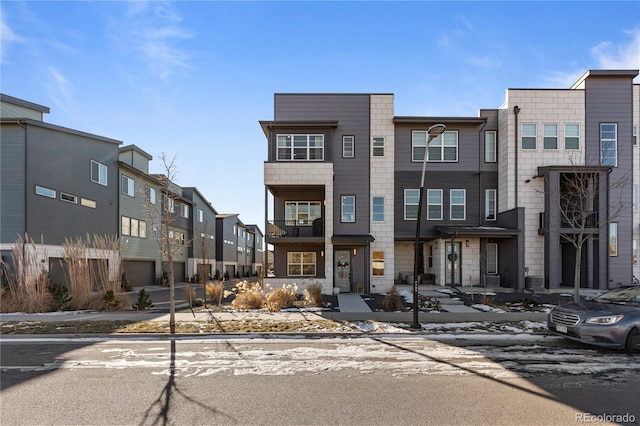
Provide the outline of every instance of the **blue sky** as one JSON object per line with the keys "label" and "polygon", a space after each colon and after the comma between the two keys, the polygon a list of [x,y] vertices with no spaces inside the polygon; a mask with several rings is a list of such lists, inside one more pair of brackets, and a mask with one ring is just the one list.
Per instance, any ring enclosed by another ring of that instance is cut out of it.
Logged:
{"label": "blue sky", "polygon": [[124,145],[135,144],[154,156],[150,172],[161,173],[160,153],[176,157],[178,185],[197,187],[220,213],[239,213],[243,222],[264,227],[263,163],[266,157],[266,140],[257,121],[273,119],[273,93],[285,92],[395,93],[395,115],[475,116],[480,108],[499,108],[507,88],[566,88],[588,69],[607,68],[640,69],[640,3],[636,1],[504,1],[320,2],[118,1],[102,2],[2,1],[1,6],[1,59],[0,88],[3,93],[52,108],[45,121],[123,141]]}

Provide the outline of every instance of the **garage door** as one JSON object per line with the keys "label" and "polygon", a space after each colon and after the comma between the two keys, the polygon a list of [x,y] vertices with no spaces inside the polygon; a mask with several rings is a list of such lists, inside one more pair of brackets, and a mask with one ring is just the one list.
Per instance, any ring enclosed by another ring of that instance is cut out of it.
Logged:
{"label": "garage door", "polygon": [[137,261],[125,260],[123,263],[123,271],[129,284],[133,287],[141,287],[156,284],[155,269],[155,265],[154,261]]}
{"label": "garage door", "polygon": [[[185,276],[186,272],[185,263],[183,262],[174,262],[174,282],[177,283],[184,282],[186,281]],[[163,263],[163,271],[169,271],[169,269],[165,263]]]}

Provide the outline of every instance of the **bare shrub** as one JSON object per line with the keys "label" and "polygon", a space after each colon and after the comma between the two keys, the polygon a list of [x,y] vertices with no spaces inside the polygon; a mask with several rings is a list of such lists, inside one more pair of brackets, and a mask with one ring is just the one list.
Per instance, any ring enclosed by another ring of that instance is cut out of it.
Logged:
{"label": "bare shrub", "polygon": [[239,310],[247,310],[258,309],[262,308],[263,303],[264,299],[262,293],[250,292],[245,292],[237,295],[232,302],[232,308]]}
{"label": "bare shrub", "polygon": [[276,312],[281,310],[285,308],[292,307],[297,298],[296,294],[297,290],[297,286],[286,286],[286,285],[281,288],[277,288],[270,292],[265,296],[265,301],[264,306],[271,312]]}
{"label": "bare shrub", "polygon": [[[37,254],[36,243],[26,234],[24,239],[19,236],[12,249],[10,264],[0,259],[0,264],[7,281],[7,289],[3,293],[2,301],[0,308],[1,312],[26,312],[30,313],[51,311],[54,306],[53,298],[49,290],[48,274],[42,270]],[[46,253],[43,242],[41,242],[42,255],[46,258]]]}
{"label": "bare shrub", "polygon": [[[98,290],[106,292],[110,290],[116,293],[122,292],[122,263],[120,253],[120,242],[117,236],[102,236],[94,235],[92,240],[87,235],[87,245],[92,246],[96,252],[94,256],[95,258],[93,265],[94,269],[93,274],[99,287]],[[112,281],[111,277],[117,278]]]}
{"label": "bare shrub", "polygon": [[304,304],[308,306],[321,306],[324,302],[322,296],[322,285],[319,283],[315,283],[309,285],[303,292]]}
{"label": "bare shrub", "polygon": [[192,306],[194,301],[196,300],[196,288],[191,286],[188,286],[183,289],[184,291],[185,296],[187,299],[190,306]]}
{"label": "bare shrub", "polygon": [[385,297],[382,302],[381,306],[384,311],[389,312],[400,311],[403,307],[403,303],[401,297],[397,293],[397,292],[394,286]]}
{"label": "bare shrub", "polygon": [[220,305],[222,300],[224,289],[222,281],[217,283],[211,282],[205,283],[205,292],[206,296],[210,301]]}

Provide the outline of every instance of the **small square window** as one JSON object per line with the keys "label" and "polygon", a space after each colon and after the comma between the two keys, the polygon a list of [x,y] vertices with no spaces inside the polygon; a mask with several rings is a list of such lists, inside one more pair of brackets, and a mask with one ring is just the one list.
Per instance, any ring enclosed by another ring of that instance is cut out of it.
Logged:
{"label": "small square window", "polygon": [[61,192],[60,195],[60,199],[63,201],[69,202],[70,203],[77,204],[77,196]]}
{"label": "small square window", "polygon": [[379,157],[384,156],[385,142],[384,138],[382,137],[374,137],[373,140],[372,149],[372,153],[374,157]]}
{"label": "small square window", "polygon": [[55,199],[57,194],[56,190],[55,190],[37,185],[35,187],[35,194]]}

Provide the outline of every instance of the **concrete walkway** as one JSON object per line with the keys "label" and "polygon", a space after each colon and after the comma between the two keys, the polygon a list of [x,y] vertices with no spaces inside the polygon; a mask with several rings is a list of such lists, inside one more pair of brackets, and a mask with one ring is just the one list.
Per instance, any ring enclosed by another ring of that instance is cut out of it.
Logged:
{"label": "concrete walkway", "polygon": [[350,293],[345,294],[341,293],[337,295],[338,301],[338,305],[341,312],[352,312],[356,313],[373,312],[363,299],[360,294]]}

